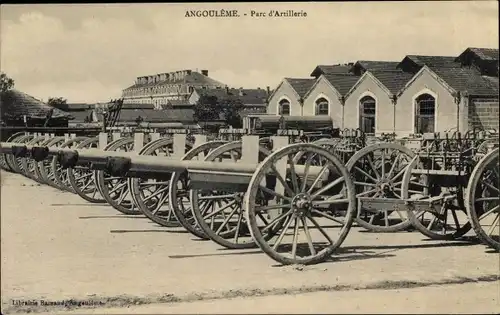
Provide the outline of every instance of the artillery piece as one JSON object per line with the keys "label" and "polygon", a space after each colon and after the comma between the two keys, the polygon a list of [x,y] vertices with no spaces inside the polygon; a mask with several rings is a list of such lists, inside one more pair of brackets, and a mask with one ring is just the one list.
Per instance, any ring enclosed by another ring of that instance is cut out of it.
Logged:
{"label": "artillery piece", "polygon": [[[410,155],[411,159],[399,176],[398,189],[401,198],[391,199],[378,199],[367,196],[358,196],[358,203],[359,211],[372,212],[388,211],[391,209],[402,216],[406,215],[410,224],[423,234],[432,239],[456,239],[462,237],[473,228],[483,242],[499,250],[498,229],[499,220],[498,199],[498,134],[486,134],[482,131],[472,130],[463,135],[459,132],[447,133],[424,134],[421,140],[421,148]],[[481,151],[490,151],[485,156]],[[484,228],[483,224],[487,224],[487,232]],[[497,227],[497,235],[492,235]]]}

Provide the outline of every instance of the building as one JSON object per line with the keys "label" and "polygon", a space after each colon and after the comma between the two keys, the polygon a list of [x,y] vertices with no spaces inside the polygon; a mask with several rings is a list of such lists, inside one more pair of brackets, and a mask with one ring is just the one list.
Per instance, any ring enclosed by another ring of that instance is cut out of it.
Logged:
{"label": "building", "polygon": [[93,117],[93,111],[96,104],[82,103],[67,103],[63,104],[55,104],[51,106],[66,112],[74,118],[69,122],[69,126],[79,126],[86,125],[92,123]]}
{"label": "building", "polygon": [[183,70],[167,73],[161,73],[153,75],[137,77],[135,83],[131,86],[123,90],[122,95],[125,104],[129,103],[148,104],[152,104],[158,108],[166,104],[171,100],[187,100],[191,94],[195,89],[203,89],[224,88],[224,84],[213,79],[208,76],[208,70],[201,70],[201,73],[196,71],[188,70]]}
{"label": "building", "polygon": [[40,127],[44,126],[51,127],[67,127],[69,121],[73,119],[71,115],[59,109],[54,108],[31,96],[15,89],[14,89],[3,92],[0,93],[0,109],[2,126],[21,126]]}
{"label": "building", "polygon": [[267,101],[270,93],[269,86],[266,90],[261,88],[253,89],[248,89],[240,88],[238,89],[226,87],[225,88],[209,89],[195,89],[188,99],[188,103],[192,105],[196,104],[202,95],[213,96],[219,99],[233,99],[241,101],[244,107],[240,114],[242,116],[250,114],[259,114],[266,113]]}
{"label": "building", "polygon": [[284,78],[282,82],[277,87],[270,95],[268,100],[267,111],[268,114],[276,115],[295,116],[303,116],[303,104],[304,100],[303,98],[316,81],[315,79],[307,78]]}
{"label": "building", "polygon": [[[311,74],[312,79],[300,79],[302,95],[284,78],[270,99],[267,113],[277,115],[299,115],[306,116],[329,115],[340,128],[359,128],[368,134],[395,133],[402,136],[411,134],[455,130],[465,131],[476,127],[488,129],[498,129],[498,49],[468,48],[458,56],[433,56],[407,55],[400,61],[375,61],[363,60],[343,65],[317,66]],[[289,107],[290,111],[282,110],[282,102]]]}
{"label": "building", "polygon": [[[491,70],[478,68],[465,60],[455,59],[453,63],[448,60],[442,63],[432,62],[425,63],[412,78],[398,93],[398,105],[395,115],[395,133],[414,133],[435,132],[453,130],[465,131],[476,127],[488,129],[494,128],[498,130],[498,103],[498,76],[486,76],[481,73],[495,74]],[[406,67],[405,62],[411,65],[412,61],[405,58],[400,67]]]}

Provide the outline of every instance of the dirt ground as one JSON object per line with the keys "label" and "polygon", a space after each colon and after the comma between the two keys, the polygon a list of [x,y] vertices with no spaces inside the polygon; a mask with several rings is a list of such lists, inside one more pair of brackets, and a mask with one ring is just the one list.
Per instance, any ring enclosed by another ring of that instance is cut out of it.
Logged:
{"label": "dirt ground", "polygon": [[144,218],[121,215],[109,206],[90,204],[76,195],[38,184],[21,176],[1,171],[1,279],[2,313],[71,311],[77,309],[78,313],[203,313],[268,312],[323,313],[380,313],[395,312],[497,313],[500,309],[499,294],[500,256],[483,245],[472,242],[449,242],[431,241],[415,231],[389,234],[366,233],[354,227],[343,245],[343,250],[328,262],[313,266],[280,266],[257,249],[232,251],[222,249],[212,241],[200,241],[183,231],[168,231]]}

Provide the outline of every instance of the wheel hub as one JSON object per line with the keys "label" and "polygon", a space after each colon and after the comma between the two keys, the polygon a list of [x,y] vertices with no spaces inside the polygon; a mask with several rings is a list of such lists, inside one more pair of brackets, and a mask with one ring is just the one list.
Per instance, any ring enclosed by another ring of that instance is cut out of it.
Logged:
{"label": "wheel hub", "polygon": [[383,180],[377,183],[375,188],[378,193],[380,193],[385,196],[393,192],[393,186],[391,182],[386,180]]}
{"label": "wheel hub", "polygon": [[309,195],[304,193],[296,196],[292,199],[292,208],[294,212],[295,213],[299,215],[303,215],[306,213],[310,212],[312,208],[312,201]]}

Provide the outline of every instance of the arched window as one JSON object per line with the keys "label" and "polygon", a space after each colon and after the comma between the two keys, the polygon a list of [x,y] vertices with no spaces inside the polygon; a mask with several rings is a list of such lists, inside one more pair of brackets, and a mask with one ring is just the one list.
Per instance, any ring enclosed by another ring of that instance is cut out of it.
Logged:
{"label": "arched window", "polygon": [[190,85],[188,90],[190,94],[193,93],[194,89],[195,88],[191,86]]}
{"label": "arched window", "polygon": [[361,130],[365,133],[370,134],[374,134],[375,132],[376,114],[375,116],[376,108],[376,102],[374,98],[370,96],[365,96],[360,100],[359,109],[360,113],[359,115],[360,119],[359,124]]}
{"label": "arched window", "polygon": [[290,114],[290,104],[288,100],[286,99],[282,99],[279,103],[279,115],[284,116],[289,116]]}
{"label": "arched window", "polygon": [[316,103],[315,115],[329,115],[329,103],[326,99],[322,97],[317,100]]}
{"label": "arched window", "polygon": [[435,117],[435,98],[429,94],[425,93],[418,96],[415,100],[415,124],[414,128],[416,133],[420,134],[427,133],[434,133]]}

